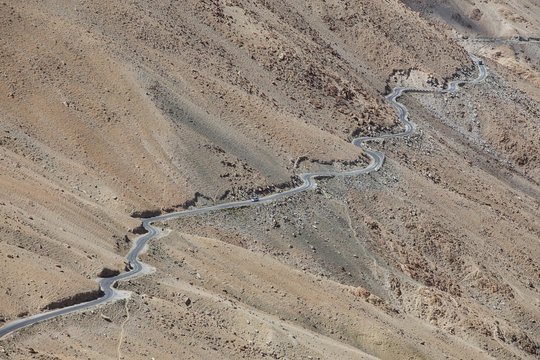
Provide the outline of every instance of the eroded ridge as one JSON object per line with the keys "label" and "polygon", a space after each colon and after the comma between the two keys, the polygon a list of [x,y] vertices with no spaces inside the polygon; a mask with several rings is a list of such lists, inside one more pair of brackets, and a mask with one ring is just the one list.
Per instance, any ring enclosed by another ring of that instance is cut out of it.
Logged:
{"label": "eroded ridge", "polygon": [[365,174],[379,170],[383,164],[385,159],[384,153],[363,147],[364,143],[381,139],[403,137],[408,135],[414,131],[414,125],[408,121],[408,112],[405,106],[396,100],[405,92],[423,92],[428,93],[439,92],[448,93],[458,91],[460,84],[482,82],[487,75],[486,67],[478,57],[470,55],[478,69],[478,76],[473,80],[460,80],[449,82],[447,89],[397,87],[385,98],[398,110],[398,117],[405,127],[403,132],[372,137],[362,137],[353,139],[351,144],[363,148],[371,159],[370,164],[364,168],[350,171],[340,172],[333,171],[327,172],[316,172],[299,174],[302,184],[295,188],[282,192],[262,197],[256,202],[249,200],[226,203],[203,208],[187,210],[143,219],[141,224],[148,232],[137,239],[134,246],[126,256],[126,260],[131,269],[127,272],[110,278],[99,279],[99,284],[104,296],[91,301],[39,314],[11,322],[0,328],[0,338],[12,333],[24,327],[32,325],[42,321],[73,312],[90,308],[121,299],[122,295],[116,288],[116,282],[144,274],[144,270],[149,268],[138,259],[148,241],[155,237],[159,232],[152,224],[156,222],[179,217],[218,210],[250,206],[270,201],[314,188],[317,186],[314,178],[332,176],[349,176]]}

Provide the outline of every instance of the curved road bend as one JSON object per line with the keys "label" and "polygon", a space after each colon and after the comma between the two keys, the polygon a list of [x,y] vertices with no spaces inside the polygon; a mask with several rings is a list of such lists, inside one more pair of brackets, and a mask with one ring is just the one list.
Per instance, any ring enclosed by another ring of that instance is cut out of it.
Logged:
{"label": "curved road bend", "polygon": [[[152,223],[178,217],[224,209],[235,208],[268,202],[316,187],[315,178],[325,176],[348,176],[364,174],[379,170],[385,159],[385,155],[381,152],[363,148],[372,160],[366,168],[343,172],[320,172],[306,173],[299,175],[302,182],[300,186],[283,192],[270,195],[260,198],[259,202],[253,202],[249,200],[226,203],[203,208],[189,210],[143,219],[141,224],[149,232],[138,238],[134,246],[125,258],[132,267],[130,271],[111,278],[100,279],[99,284],[104,296],[95,300],[39,314],[22,319],[10,322],[0,328],[0,339],[22,328],[57,316],[74,312],[78,310],[86,309],[115,300],[120,293],[114,289],[117,281],[135,277],[140,274],[145,266],[137,258],[143,250],[147,242],[155,236],[158,232]],[[471,83],[476,83],[484,80],[487,74],[485,66],[478,57],[471,54],[471,57],[477,66],[478,70],[478,78],[468,81],[461,80],[450,82],[448,87],[444,89],[397,87],[385,98],[397,109],[399,120],[405,124],[405,129],[402,133],[381,135],[373,137],[364,137],[353,139],[352,144],[360,147],[365,142],[381,139],[407,136],[414,130],[414,126],[408,121],[408,112],[405,106],[396,101],[404,92],[439,92],[446,93],[458,91],[460,84]]]}

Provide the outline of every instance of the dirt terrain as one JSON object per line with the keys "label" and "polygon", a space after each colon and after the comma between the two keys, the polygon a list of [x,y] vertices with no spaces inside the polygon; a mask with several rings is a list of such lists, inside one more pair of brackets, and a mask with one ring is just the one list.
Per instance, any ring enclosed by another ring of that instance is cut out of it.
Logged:
{"label": "dirt terrain", "polygon": [[483,57],[490,70],[486,80],[451,94],[408,94],[401,98],[417,128],[412,136],[369,144],[387,154],[382,170],[364,176],[321,179],[316,189],[265,205],[203,214],[160,223],[167,235],[150,243],[142,260],[156,269],[152,274],[119,284],[119,289],[132,291],[127,299],[31,326],[0,340],[0,359],[179,359],[305,359],[536,358],[540,352],[540,254],[539,43],[529,41],[482,43],[474,38],[532,38],[539,27],[540,11],[534,1],[332,1],[89,1],[50,1],[0,2],[0,262],[0,324],[98,295],[97,277],[125,269],[124,256],[138,235],[139,216],[242,199],[294,186],[299,172],[364,167],[368,160],[362,150],[350,144],[350,138],[398,131],[397,115],[384,97],[395,85],[442,87],[449,80],[476,76],[468,51]]}

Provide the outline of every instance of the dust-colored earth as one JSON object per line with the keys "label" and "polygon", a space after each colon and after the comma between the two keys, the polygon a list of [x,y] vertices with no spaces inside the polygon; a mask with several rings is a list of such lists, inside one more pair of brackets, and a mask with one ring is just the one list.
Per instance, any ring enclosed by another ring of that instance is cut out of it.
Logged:
{"label": "dust-colored earth", "polygon": [[442,87],[448,80],[476,76],[468,51],[483,57],[490,70],[486,80],[451,94],[407,94],[401,98],[417,128],[412,136],[369,144],[387,153],[383,169],[362,177],[321,179],[316,189],[268,204],[193,216],[157,224],[171,231],[164,237],[150,242],[142,260],[157,269],[151,274],[118,284],[132,293],[128,299],[36,324],[0,340],[0,358],[13,359],[189,359],[279,358],[284,359],[536,358],[540,352],[540,274],[539,69],[540,42],[474,42],[474,38],[534,38],[540,26],[539,6],[533,1],[299,1],[28,1],[0,2],[0,274],[0,324],[98,295],[97,277],[124,270],[124,256],[137,236],[138,216],[241,199],[293,186],[300,172],[365,166],[368,157],[348,140],[353,137],[399,131],[398,116],[384,97],[395,85]]}

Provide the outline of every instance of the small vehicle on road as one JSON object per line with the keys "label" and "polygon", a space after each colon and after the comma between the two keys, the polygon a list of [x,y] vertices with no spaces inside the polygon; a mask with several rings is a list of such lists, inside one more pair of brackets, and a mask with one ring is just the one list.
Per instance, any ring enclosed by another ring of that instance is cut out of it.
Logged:
{"label": "small vehicle on road", "polygon": [[478,64],[481,65],[483,65],[483,61],[481,60],[479,60]]}
{"label": "small vehicle on road", "polygon": [[259,201],[259,197],[252,197],[251,200],[253,202],[258,202]]}

